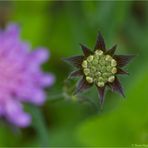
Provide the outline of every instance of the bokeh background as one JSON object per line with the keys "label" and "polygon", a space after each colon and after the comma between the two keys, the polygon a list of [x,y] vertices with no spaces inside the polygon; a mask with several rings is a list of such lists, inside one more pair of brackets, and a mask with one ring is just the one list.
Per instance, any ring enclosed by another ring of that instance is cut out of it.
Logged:
{"label": "bokeh background", "polygon": [[[42,107],[36,108],[27,104],[25,105],[26,111],[33,115],[33,121],[30,127],[23,129],[18,129],[10,126],[1,121],[0,126],[0,146],[55,146],[91,146],[133,146],[137,145],[148,144],[148,69],[148,2],[128,1],[125,2],[81,1],[70,2],[66,1],[42,1],[6,2],[0,1],[0,25],[3,29],[7,24],[14,22],[19,24],[21,28],[21,36],[23,40],[31,43],[33,48],[40,46],[49,47],[51,55],[50,59],[43,67],[45,71],[51,71],[56,77],[56,82],[53,87],[47,90],[47,101]],[[93,88],[80,96],[72,96],[73,85],[77,80],[65,81],[72,68],[61,60],[64,57],[81,54],[79,43],[83,43],[92,49],[94,46],[98,30],[101,31],[106,41],[108,49],[115,44],[119,44],[117,53],[124,54],[132,53],[137,55],[126,69],[131,73],[128,77],[120,77],[125,90],[126,98],[124,99],[117,94],[113,94],[109,91],[106,96],[104,108],[101,112],[98,103],[97,91]]]}

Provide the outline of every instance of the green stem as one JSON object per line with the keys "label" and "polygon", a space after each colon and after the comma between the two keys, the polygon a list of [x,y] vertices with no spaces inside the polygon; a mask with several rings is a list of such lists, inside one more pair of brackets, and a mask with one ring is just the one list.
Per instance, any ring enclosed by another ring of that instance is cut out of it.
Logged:
{"label": "green stem", "polygon": [[64,97],[63,93],[58,93],[60,94],[55,94],[51,95],[53,94],[48,94],[49,97],[48,97],[47,101],[53,102],[63,99]]}
{"label": "green stem", "polygon": [[33,124],[32,122],[34,128],[35,128],[36,131],[39,139],[41,142],[41,146],[49,146],[49,138],[48,129],[46,125],[42,114],[38,107],[34,106],[30,106],[30,107],[29,109],[32,115],[33,120]]}

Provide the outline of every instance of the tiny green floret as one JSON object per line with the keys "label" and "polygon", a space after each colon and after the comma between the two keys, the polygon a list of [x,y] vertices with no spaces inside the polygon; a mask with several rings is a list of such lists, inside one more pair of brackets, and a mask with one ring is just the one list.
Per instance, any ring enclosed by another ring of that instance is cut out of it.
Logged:
{"label": "tiny green floret", "polygon": [[94,54],[89,56],[82,62],[82,66],[84,74],[86,77],[86,81],[89,83],[95,83],[98,87],[102,87],[108,82],[112,83],[115,79],[115,76],[114,76],[117,72],[117,63],[115,59],[109,55],[105,55],[103,51],[98,49],[99,50],[96,50]]}
{"label": "tiny green floret", "polygon": [[87,61],[85,59],[82,64],[83,69],[84,68],[87,68]]}
{"label": "tiny green floret", "polygon": [[93,78],[89,77],[86,77],[87,82],[89,83],[93,83]]}

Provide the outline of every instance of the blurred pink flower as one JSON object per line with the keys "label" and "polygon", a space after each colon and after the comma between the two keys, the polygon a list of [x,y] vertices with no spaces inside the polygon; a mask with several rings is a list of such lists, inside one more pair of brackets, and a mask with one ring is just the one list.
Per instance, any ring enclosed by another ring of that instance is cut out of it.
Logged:
{"label": "blurred pink flower", "polygon": [[32,103],[37,105],[41,105],[44,103],[46,96],[43,89],[44,87],[48,87],[52,85],[54,81],[54,76],[48,73],[44,73],[41,69],[41,64],[47,60],[49,56],[48,50],[43,48],[39,48],[33,51],[31,51],[29,46],[25,43],[20,40],[19,32],[19,28],[16,24],[12,24],[7,27],[5,31],[1,30],[0,31],[0,117],[4,118],[9,122],[15,125],[21,127],[25,127],[27,126],[31,123],[31,119],[30,115],[24,112],[22,103],[27,102]]}

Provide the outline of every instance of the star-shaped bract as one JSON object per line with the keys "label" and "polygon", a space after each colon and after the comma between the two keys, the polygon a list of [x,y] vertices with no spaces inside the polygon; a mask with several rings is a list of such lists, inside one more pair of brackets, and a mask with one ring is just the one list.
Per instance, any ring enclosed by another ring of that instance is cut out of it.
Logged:
{"label": "star-shaped bract", "polygon": [[119,93],[123,96],[124,96],[124,92],[120,82],[117,76],[120,75],[124,75],[129,73],[125,71],[122,68],[128,64],[130,60],[135,56],[133,55],[116,55],[115,53],[117,46],[118,45],[115,45],[110,49],[107,50],[106,47],[104,40],[100,32],[98,34],[96,43],[93,51],[91,50],[87,47],[81,44],[80,45],[82,49],[84,55],[69,57],[71,58],[67,58],[63,59],[67,62],[68,62],[77,68],[77,70],[72,72],[69,76],[70,78],[75,77],[82,77],[78,84],[77,88],[76,89],[75,94],[77,94],[89,88],[90,88],[94,83],[97,88],[99,95],[100,100],[100,104],[103,104],[104,100],[105,92],[105,90],[107,86],[113,91],[115,91]]}

